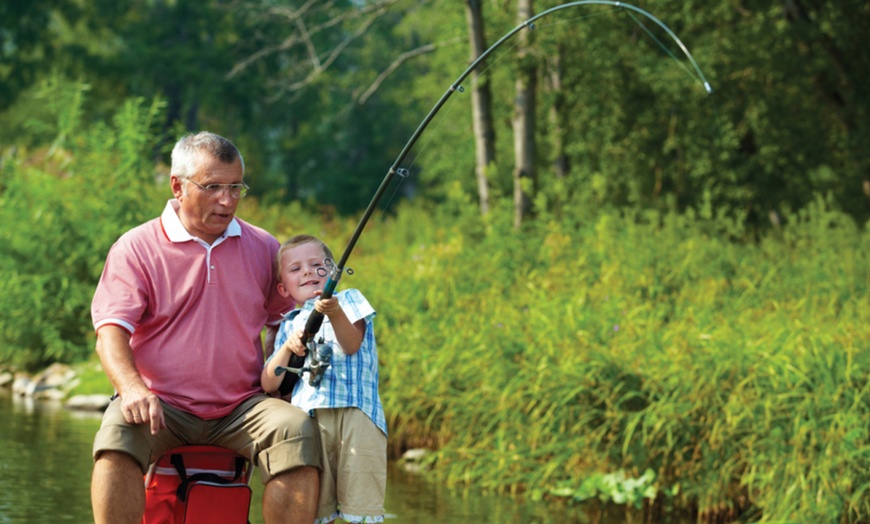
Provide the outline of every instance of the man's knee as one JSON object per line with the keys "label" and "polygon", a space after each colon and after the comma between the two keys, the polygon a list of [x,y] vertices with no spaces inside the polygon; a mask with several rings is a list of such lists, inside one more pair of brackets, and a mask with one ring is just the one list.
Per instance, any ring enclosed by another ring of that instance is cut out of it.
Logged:
{"label": "man's knee", "polygon": [[279,401],[269,406],[269,410],[267,418],[272,438],[277,442],[298,438],[315,438],[319,439],[319,432],[315,420],[302,410],[284,401]]}
{"label": "man's knee", "polygon": [[145,503],[144,486],[138,461],[130,455],[124,452],[107,450],[99,453],[96,458],[91,488],[92,505],[95,523],[136,523],[141,522]]}
{"label": "man's knee", "polygon": [[141,475],[139,461],[129,453],[115,450],[104,450],[96,452],[95,459],[95,465],[123,470],[126,469],[135,469],[137,475]]}
{"label": "man's knee", "polygon": [[[265,483],[263,503],[263,514],[266,522],[296,522],[309,523],[315,521],[319,490],[319,481],[318,470],[312,467],[304,466],[280,474]],[[288,516],[288,508],[292,509]]]}
{"label": "man's knee", "polygon": [[278,401],[267,417],[269,428],[263,428],[260,443],[260,450],[257,460],[263,483],[269,482],[278,475],[290,472],[304,466],[310,466],[316,475],[321,466],[320,435],[315,421],[304,412],[283,401]]}
{"label": "man's knee", "polygon": [[138,492],[144,492],[144,485],[138,460],[126,453],[117,451],[103,451],[97,456],[94,467],[92,482],[92,489],[109,496],[101,500],[112,501],[112,494],[125,494],[132,497]]}

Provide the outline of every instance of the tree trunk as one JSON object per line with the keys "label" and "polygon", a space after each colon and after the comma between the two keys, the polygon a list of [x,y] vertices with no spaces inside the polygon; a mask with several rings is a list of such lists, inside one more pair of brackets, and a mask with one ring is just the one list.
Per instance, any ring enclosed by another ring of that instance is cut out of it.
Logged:
{"label": "tree trunk", "polygon": [[569,170],[569,163],[565,148],[566,119],[567,115],[565,108],[565,96],[562,89],[562,67],[561,63],[563,50],[560,44],[556,50],[556,54],[548,62],[548,88],[553,94],[553,103],[550,110],[550,131],[552,138],[552,162],[556,177],[562,179],[567,177]]}
{"label": "tree trunk", "polygon": [[[535,160],[535,126],[536,70],[534,61],[530,54],[531,36],[527,30],[519,34],[518,55],[518,70],[515,85],[516,98],[515,96],[513,126],[514,135],[515,167],[513,172],[514,190],[514,226],[518,228],[525,217],[530,214],[532,198],[535,192],[536,176],[534,168]],[[518,0],[518,16],[521,23],[533,15],[533,0]]]}
{"label": "tree trunk", "polygon": [[[487,178],[487,170],[490,165],[495,162],[495,134],[492,111],[492,98],[489,80],[487,76],[482,76],[476,69],[472,74],[472,91],[471,95],[472,103],[473,127],[476,153],[475,158],[475,173],[477,184],[481,214],[486,215],[489,210],[489,186]],[[487,48],[484,31],[481,0],[466,0],[466,16],[468,25],[471,48],[471,61],[476,60]]]}

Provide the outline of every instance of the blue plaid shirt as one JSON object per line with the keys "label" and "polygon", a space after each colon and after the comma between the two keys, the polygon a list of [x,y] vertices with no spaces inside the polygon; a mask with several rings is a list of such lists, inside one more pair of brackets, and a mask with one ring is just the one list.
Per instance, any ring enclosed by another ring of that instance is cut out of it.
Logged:
{"label": "blue plaid shirt", "polygon": [[[378,390],[379,379],[377,351],[373,327],[374,310],[362,294],[357,289],[347,289],[334,294],[351,323],[365,319],[365,336],[359,349],[354,355],[346,355],[339,346],[328,317],[324,317],[323,324],[314,340],[322,338],[334,347],[331,363],[322,378],[319,388],[309,386],[307,373],[297,381],[292,396],[292,403],[310,414],[316,409],[354,407],[363,411],[386,436],[387,432],[385,417]],[[315,304],[313,299],[284,316],[275,341],[276,352],[293,332],[303,328]],[[306,359],[306,365],[310,364],[310,354]]]}

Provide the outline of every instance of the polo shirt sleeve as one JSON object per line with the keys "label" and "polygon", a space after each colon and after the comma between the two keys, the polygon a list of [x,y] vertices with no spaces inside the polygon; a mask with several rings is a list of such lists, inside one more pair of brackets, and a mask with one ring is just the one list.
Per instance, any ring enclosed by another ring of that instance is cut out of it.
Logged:
{"label": "polo shirt sleeve", "polygon": [[95,331],[106,325],[117,325],[132,334],[138,325],[148,305],[147,292],[147,282],[139,262],[132,249],[128,238],[123,237],[114,244],[110,250],[92,301],[91,314]]}
{"label": "polo shirt sleeve", "polygon": [[284,314],[294,309],[296,303],[290,298],[283,298],[277,291],[277,280],[274,280],[272,287],[270,291],[267,306],[267,325],[272,326],[278,326],[281,322]]}

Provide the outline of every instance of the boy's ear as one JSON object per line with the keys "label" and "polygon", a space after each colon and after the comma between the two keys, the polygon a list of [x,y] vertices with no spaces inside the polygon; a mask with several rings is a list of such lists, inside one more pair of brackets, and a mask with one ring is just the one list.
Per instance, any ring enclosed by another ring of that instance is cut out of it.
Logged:
{"label": "boy's ear", "polygon": [[284,285],[284,284],[279,282],[277,285],[277,290],[280,295],[285,298],[289,298],[289,292],[285,286]]}

